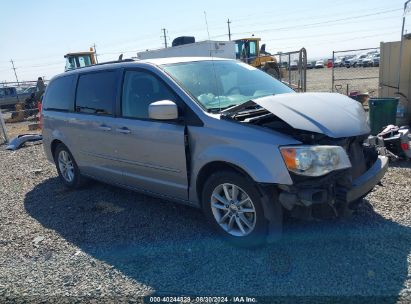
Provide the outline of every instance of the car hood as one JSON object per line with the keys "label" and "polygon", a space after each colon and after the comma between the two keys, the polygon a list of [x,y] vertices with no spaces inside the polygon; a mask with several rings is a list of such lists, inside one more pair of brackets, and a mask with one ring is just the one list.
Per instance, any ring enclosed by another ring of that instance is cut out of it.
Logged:
{"label": "car hood", "polygon": [[253,99],[253,102],[264,108],[278,117],[294,128],[322,134],[334,138],[350,137],[368,134],[370,133],[370,128],[366,120],[366,115],[360,103],[346,96],[335,93],[289,93]]}

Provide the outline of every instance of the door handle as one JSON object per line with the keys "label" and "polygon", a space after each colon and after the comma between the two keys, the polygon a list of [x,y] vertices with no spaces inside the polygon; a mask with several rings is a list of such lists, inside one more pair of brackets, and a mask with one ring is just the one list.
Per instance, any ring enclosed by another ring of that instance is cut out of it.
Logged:
{"label": "door handle", "polygon": [[111,127],[104,125],[102,125],[98,127],[100,130],[105,131],[110,131],[113,129]]}
{"label": "door handle", "polygon": [[115,130],[118,132],[124,134],[130,134],[131,132],[128,128],[124,127],[123,128],[119,128]]}

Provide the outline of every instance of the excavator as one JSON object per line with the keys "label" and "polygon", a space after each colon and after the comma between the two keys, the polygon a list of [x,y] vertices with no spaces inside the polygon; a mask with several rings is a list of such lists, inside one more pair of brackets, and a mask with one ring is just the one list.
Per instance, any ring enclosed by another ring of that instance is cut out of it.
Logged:
{"label": "excavator", "polygon": [[96,56],[95,54],[95,50],[91,47],[89,51],[81,52],[69,53],[63,56],[67,59],[66,60],[65,71],[69,71],[75,69],[87,66],[96,64],[97,62]]}
{"label": "excavator", "polygon": [[252,66],[260,69],[264,71],[274,77],[278,79],[280,78],[280,68],[275,57],[271,54],[265,50],[267,45],[263,44],[260,49],[261,38],[251,37],[253,38],[246,38],[235,40],[236,48],[236,58]]}

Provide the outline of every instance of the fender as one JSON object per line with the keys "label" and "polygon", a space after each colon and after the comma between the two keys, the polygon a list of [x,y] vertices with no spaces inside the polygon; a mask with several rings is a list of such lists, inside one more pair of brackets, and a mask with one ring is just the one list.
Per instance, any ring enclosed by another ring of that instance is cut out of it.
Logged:
{"label": "fender", "polygon": [[[190,200],[197,202],[197,190],[195,186],[200,172],[207,164],[214,162],[223,162],[234,165],[246,172],[255,182],[266,184],[275,184],[292,185],[293,183],[278,149],[267,149],[257,154],[258,149],[253,152],[232,146],[222,145],[215,145],[204,150],[198,155],[193,155],[194,162],[192,162],[193,166],[191,175]],[[268,154],[270,161],[266,162],[267,158]],[[269,145],[272,148],[275,146]]]}

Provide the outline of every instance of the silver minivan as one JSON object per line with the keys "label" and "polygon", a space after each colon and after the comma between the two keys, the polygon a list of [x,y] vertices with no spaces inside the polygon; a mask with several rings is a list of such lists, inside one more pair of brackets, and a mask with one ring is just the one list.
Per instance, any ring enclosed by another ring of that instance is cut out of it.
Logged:
{"label": "silver minivan", "polygon": [[253,246],[277,239],[281,234],[284,214],[302,218],[344,216],[357,206],[358,202],[381,180],[388,167],[388,158],[378,155],[376,148],[363,144],[370,132],[363,109],[359,103],[343,95],[327,93],[295,93],[292,89],[263,72],[248,65],[234,60],[203,58],[168,58],[139,61],[126,61],[96,65],[64,73],[53,78],[47,88],[43,103],[43,135],[45,152],[49,160],[55,163],[62,182],[69,188],[79,188],[86,179],[93,179],[201,208],[208,221],[228,240],[241,245]]}

